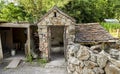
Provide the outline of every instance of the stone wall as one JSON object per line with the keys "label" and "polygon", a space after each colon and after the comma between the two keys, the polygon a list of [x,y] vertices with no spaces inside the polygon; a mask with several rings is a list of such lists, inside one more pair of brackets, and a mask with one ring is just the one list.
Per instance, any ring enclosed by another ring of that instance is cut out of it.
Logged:
{"label": "stone wall", "polygon": [[38,28],[39,42],[39,49],[42,53],[41,52],[41,57],[45,59],[48,59],[48,45],[49,47],[48,42],[48,32],[47,34],[48,30],[47,32],[47,26],[39,26]]}
{"label": "stone wall", "polygon": [[103,50],[103,46],[102,44],[96,45],[89,47],[83,45],[77,44],[73,44],[71,45],[70,45],[66,48],[68,49],[67,54],[67,58],[68,60],[67,65],[67,69],[69,74],[120,74],[120,51],[116,49],[109,47],[106,46],[104,49],[106,50]]}

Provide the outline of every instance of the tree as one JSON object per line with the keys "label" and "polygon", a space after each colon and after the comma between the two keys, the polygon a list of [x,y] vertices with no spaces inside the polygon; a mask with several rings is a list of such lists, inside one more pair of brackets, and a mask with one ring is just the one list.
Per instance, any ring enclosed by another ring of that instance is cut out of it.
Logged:
{"label": "tree", "polygon": [[18,3],[24,7],[29,17],[29,20],[34,23],[39,21],[40,17],[44,14],[52,7],[55,5],[60,6],[60,7],[65,6],[63,5],[69,1],[67,0],[17,0]]}
{"label": "tree", "polygon": [[108,18],[114,18],[114,13],[113,9],[114,7],[114,3],[112,1],[108,0],[70,0],[72,1],[68,1],[70,2],[64,6],[66,7],[63,8],[64,11],[76,19],[78,23],[79,21],[79,23],[82,22],[84,23],[89,22],[96,22],[103,21],[103,19]]}
{"label": "tree", "polygon": [[51,8],[55,5],[56,5],[62,9],[65,13],[69,13],[68,14],[76,19],[78,23],[95,22],[100,22],[104,20],[106,18],[116,18],[120,19],[120,12],[119,14],[120,10],[119,3],[120,1],[118,0],[113,1],[115,0],[14,0],[16,1],[18,5],[13,4],[15,3],[10,3],[5,5],[4,3],[0,3],[0,19],[4,19],[10,21],[28,21],[32,23],[34,23],[38,22],[41,17]]}
{"label": "tree", "polygon": [[114,1],[115,6],[114,9],[115,13],[113,14],[115,14],[115,18],[119,20],[120,22],[120,0],[115,0],[117,1]]}
{"label": "tree", "polygon": [[[2,1],[0,1],[0,15],[2,12],[1,11],[4,6],[4,2]],[[4,21],[1,16],[0,17],[0,21]]]}
{"label": "tree", "polygon": [[22,6],[15,6],[14,3],[10,3],[6,5],[4,3],[4,7],[2,9],[1,7],[0,15],[0,19],[11,22],[15,22],[18,21],[16,22],[22,21],[26,19],[26,13],[23,8]]}

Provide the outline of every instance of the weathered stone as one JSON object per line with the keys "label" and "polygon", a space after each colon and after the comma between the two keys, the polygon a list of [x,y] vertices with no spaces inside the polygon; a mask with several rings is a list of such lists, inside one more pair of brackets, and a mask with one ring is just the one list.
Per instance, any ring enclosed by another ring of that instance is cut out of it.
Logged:
{"label": "weathered stone", "polygon": [[108,57],[110,62],[115,65],[115,66],[120,68],[120,61],[112,58],[110,57]]}
{"label": "weathered stone", "polygon": [[68,74],[72,74],[71,69],[70,71],[69,66],[67,66],[67,70]]}
{"label": "weathered stone", "polygon": [[68,60],[68,62],[75,65],[79,65],[79,63],[80,63],[78,59],[74,57],[70,57]]}
{"label": "weathered stone", "polygon": [[120,74],[120,69],[114,65],[109,63],[105,68],[105,73],[108,74]]}
{"label": "weathered stone", "polygon": [[89,52],[89,48],[86,47],[81,45],[79,50],[77,54],[77,58],[80,60],[87,60],[90,56]]}
{"label": "weathered stone", "polygon": [[76,34],[75,33],[75,26],[73,25],[71,25],[67,28],[69,29],[69,33],[72,35]]}
{"label": "weathered stone", "polygon": [[91,69],[89,69],[85,67],[81,72],[80,74],[95,74],[93,70]]}
{"label": "weathered stone", "polygon": [[[95,46],[91,46],[90,49],[91,50],[98,50],[98,52],[100,48],[101,49],[102,45],[93,45]],[[100,50],[100,51],[101,51],[102,50]]]}
{"label": "weathered stone", "polygon": [[68,45],[70,45],[74,44],[73,40],[71,39],[73,38],[68,38]]}
{"label": "weathered stone", "polygon": [[84,66],[84,62],[82,61],[78,61],[81,63],[79,65],[82,69]]}
{"label": "weathered stone", "polygon": [[77,53],[79,49],[78,48],[79,45],[75,44],[77,45],[71,45],[69,49],[68,50],[70,58],[72,55],[72,57],[77,55],[75,54]]}
{"label": "weathered stone", "polygon": [[118,59],[120,54],[119,55],[120,51],[116,49],[110,49],[109,51],[109,55],[110,54],[112,58],[117,59]]}
{"label": "weathered stone", "polygon": [[73,74],[80,74],[78,72],[74,71]]}
{"label": "weathered stone", "polygon": [[120,60],[120,50],[118,53],[119,55],[118,60]]}
{"label": "weathered stone", "polygon": [[103,49],[97,56],[97,62],[100,67],[101,68],[105,67],[106,64],[108,60],[106,53],[105,53]]}
{"label": "weathered stone", "polygon": [[74,44],[74,46],[78,48],[79,51],[80,48],[80,44]]}
{"label": "weathered stone", "polygon": [[43,29],[42,28],[42,33],[47,33],[47,28]]}
{"label": "weathered stone", "polygon": [[89,60],[95,62],[96,64],[97,60],[97,54],[91,53],[90,52],[90,56]]}
{"label": "weathered stone", "polygon": [[98,67],[94,67],[93,70],[95,73],[96,74],[104,74],[104,70],[102,68]]}
{"label": "weathered stone", "polygon": [[[72,54],[74,51],[74,56],[70,56],[68,57],[72,59],[68,59],[71,61],[67,61],[72,65],[70,71],[71,74],[120,74],[120,61],[112,58],[111,59],[110,55],[103,50],[98,54],[93,53],[88,47],[84,46],[78,44],[78,45],[73,44],[73,45],[70,46],[70,47],[72,50],[73,51],[69,50]],[[76,49],[78,50],[73,50]],[[116,53],[118,53],[117,51]],[[78,55],[75,55],[76,54]],[[112,64],[109,64],[110,63]]]}
{"label": "weathered stone", "polygon": [[92,49],[92,52],[99,54],[97,53],[101,52],[101,49],[102,45],[93,45],[95,46],[91,46],[90,49],[91,51]]}
{"label": "weathered stone", "polygon": [[79,73],[83,70],[82,69],[80,66],[76,66],[75,69],[78,74],[81,74]]}
{"label": "weathered stone", "polygon": [[84,61],[85,68],[86,67],[89,69],[91,69],[95,67],[96,65],[97,67],[97,64],[91,61]]}
{"label": "weathered stone", "polygon": [[120,42],[115,42],[117,43],[110,43],[110,46],[108,47],[112,48],[119,49],[120,44],[118,43]]}
{"label": "weathered stone", "polygon": [[68,68],[67,66],[68,72],[70,72],[70,73],[74,71],[75,71],[75,69],[73,65],[72,64],[68,64]]}

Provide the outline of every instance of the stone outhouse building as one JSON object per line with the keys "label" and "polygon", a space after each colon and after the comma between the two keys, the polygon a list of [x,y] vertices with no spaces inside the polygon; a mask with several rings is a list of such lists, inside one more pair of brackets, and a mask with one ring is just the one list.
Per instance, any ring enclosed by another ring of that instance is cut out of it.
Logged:
{"label": "stone outhouse building", "polygon": [[63,46],[64,48],[64,53],[65,55],[65,50],[68,44],[71,43],[71,39],[73,42],[74,38],[75,24],[75,20],[71,17],[61,11],[55,6],[42,17],[37,25],[38,26],[39,42],[40,43],[39,46],[40,51],[42,51],[42,57],[47,58],[49,59],[50,57],[50,50],[52,47],[53,46]]}

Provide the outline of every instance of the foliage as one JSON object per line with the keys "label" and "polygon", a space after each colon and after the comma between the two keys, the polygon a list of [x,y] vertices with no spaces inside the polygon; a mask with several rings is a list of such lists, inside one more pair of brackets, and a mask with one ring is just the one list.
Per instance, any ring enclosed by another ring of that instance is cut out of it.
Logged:
{"label": "foliage", "polygon": [[[46,13],[44,12],[46,12],[55,5],[61,6],[65,5],[63,4],[67,2],[67,0],[63,1],[65,0],[17,0],[19,4],[20,2],[20,5],[23,5],[25,9],[28,14],[29,16],[30,14],[29,18],[30,17],[29,19],[30,21],[34,23],[39,21],[40,17],[44,14]],[[32,20],[30,20],[30,19],[31,19]]]}
{"label": "foliage", "polygon": [[14,21],[28,21],[32,23],[35,23],[39,21],[39,20],[42,16],[43,15],[51,8],[55,5],[56,5],[61,8],[64,12],[71,16],[75,18],[78,23],[95,22],[100,22],[104,20],[102,19],[109,18],[116,18],[120,20],[120,12],[119,14],[120,10],[120,0],[15,0],[17,4],[16,6],[15,3],[10,3],[6,4],[5,5],[4,0],[0,2],[0,20],[3,19],[1,20]]}
{"label": "foliage", "polygon": [[47,62],[47,60],[45,59],[38,59],[38,63],[41,64],[46,64]]}
{"label": "foliage", "polygon": [[120,29],[120,23],[106,23],[102,22],[101,25],[108,31],[110,31],[116,29]]}
{"label": "foliage", "polygon": [[106,23],[102,22],[101,25],[114,37],[120,37],[120,34],[117,34],[117,30],[120,30],[120,23]]}
{"label": "foliage", "polygon": [[114,8],[115,14],[115,18],[117,18],[120,22],[120,5],[116,5]]}
{"label": "foliage", "polygon": [[30,55],[28,55],[26,61],[32,63],[33,59],[32,61],[32,56]]}
{"label": "foliage", "polygon": [[104,18],[113,18],[114,16],[114,12],[113,11],[114,5],[112,1],[106,0],[72,0],[67,4],[66,4],[64,8],[63,8],[65,12],[69,14],[77,20],[77,22],[84,22],[82,23],[91,22],[96,22],[103,21]]}
{"label": "foliage", "polygon": [[14,22],[18,21],[17,22],[25,20],[26,16],[25,18],[26,14],[26,12],[24,10],[22,6],[16,6],[12,3],[7,4],[9,5],[2,4],[4,5],[1,9],[0,14],[0,18],[1,20],[5,20],[11,22],[11,21],[13,22],[16,21]]}

